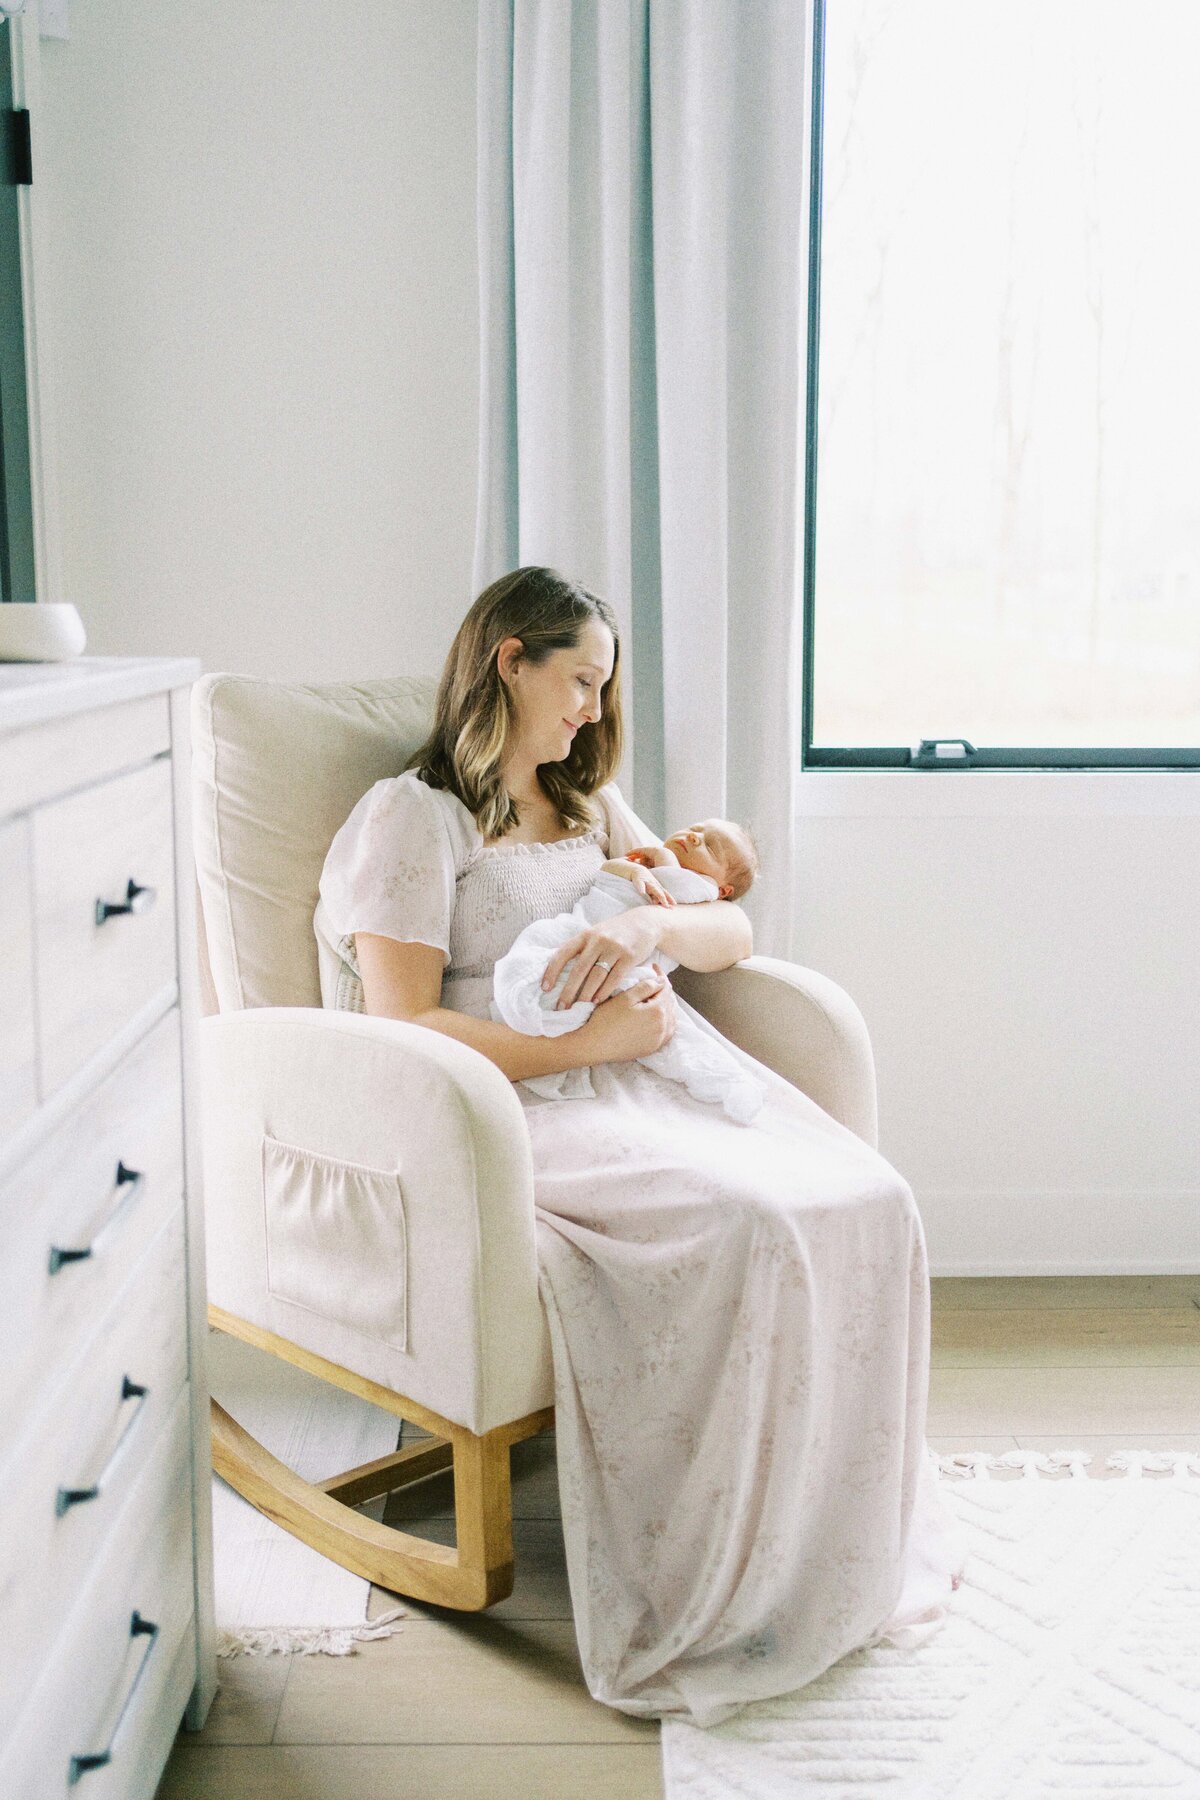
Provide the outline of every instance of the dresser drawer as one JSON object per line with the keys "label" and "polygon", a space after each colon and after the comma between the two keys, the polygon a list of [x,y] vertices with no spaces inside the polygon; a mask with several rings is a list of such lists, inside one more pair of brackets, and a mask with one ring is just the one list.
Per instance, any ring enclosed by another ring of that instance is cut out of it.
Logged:
{"label": "dresser drawer", "polygon": [[0,1689],[0,1742],[7,1736],[90,1566],[141,1473],[187,1379],[184,1222],[182,1206],[155,1239],[115,1299],[99,1329],[78,1354],[55,1394],[41,1397],[37,1412],[26,1421],[0,1482],[0,1622],[6,1643],[22,1647]]}
{"label": "dresser drawer", "polygon": [[[16,812],[146,762],[172,746],[170,707],[167,695],[159,693],[103,705],[86,713],[46,719],[7,731],[0,740],[0,813]],[[0,681],[11,677],[11,665],[0,670]]]}
{"label": "dresser drawer", "polygon": [[29,820],[21,817],[0,826],[0,995],[4,996],[0,1010],[0,1139],[11,1135],[35,1109],[37,1102],[33,980],[32,870],[29,843]]}
{"label": "dresser drawer", "polygon": [[179,1015],[173,1008],[0,1188],[0,1236],[5,1250],[0,1263],[0,1469],[4,1466],[35,1396],[49,1396],[80,1348],[96,1329],[133,1267],[166,1220],[178,1209],[184,1190]]}
{"label": "dresser drawer", "polygon": [[[172,767],[169,758],[162,758],[32,812],[40,1075],[42,1099],[51,1094],[154,996],[176,981]],[[104,905],[145,908],[99,917]],[[145,892],[128,895],[131,882]]]}
{"label": "dresser drawer", "polygon": [[[130,1494],[40,1672],[6,1748],[0,1752],[0,1795],[12,1800],[123,1800],[144,1786],[143,1748],[165,1696],[178,1648],[194,1617],[189,1395],[186,1387],[153,1447],[148,1465]],[[88,1766],[72,1759],[103,1759]],[[9,1645],[10,1653],[22,1654],[22,1646]]]}

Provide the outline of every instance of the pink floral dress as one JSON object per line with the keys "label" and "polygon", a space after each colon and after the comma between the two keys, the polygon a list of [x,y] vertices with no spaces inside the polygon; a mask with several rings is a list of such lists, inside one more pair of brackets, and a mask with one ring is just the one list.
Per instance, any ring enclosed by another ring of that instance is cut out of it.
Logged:
{"label": "pink floral dress", "polygon": [[[741,1125],[636,1060],[593,1067],[594,1096],[561,1103],[515,1084],[532,1140],[540,1292],[547,1312],[555,1370],[557,1460],[570,1590],[584,1675],[593,1697],[630,1714],[719,1723],[747,1702],[796,1690],[853,1649],[886,1637],[903,1645],[937,1629],[965,1560],[966,1545],[940,1499],[925,1438],[929,1358],[929,1283],[923,1227],[910,1187],[884,1158],[773,1071],[728,1045],[768,1089],[752,1124]],[[333,839],[322,877],[316,929],[340,955],[343,977],[329,1003],[362,1008],[352,937],[356,929],[439,946],[446,958],[442,1005],[487,1018],[493,966],[528,922],[571,909],[609,855],[656,840],[611,784],[598,795],[602,822],[580,836],[548,844],[484,845],[471,815],[458,799],[407,774],[375,783]]]}

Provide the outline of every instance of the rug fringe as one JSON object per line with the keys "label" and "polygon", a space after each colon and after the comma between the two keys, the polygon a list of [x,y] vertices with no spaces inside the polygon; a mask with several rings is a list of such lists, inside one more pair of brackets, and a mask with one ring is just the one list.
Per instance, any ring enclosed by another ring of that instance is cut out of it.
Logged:
{"label": "rug fringe", "polygon": [[406,1608],[396,1608],[360,1625],[336,1627],[272,1627],[246,1628],[218,1632],[216,1653],[219,1658],[277,1653],[307,1655],[313,1654],[342,1655],[356,1654],[357,1643],[389,1637],[401,1629],[397,1621],[409,1616]]}
{"label": "rug fringe", "polygon": [[[973,1450],[942,1454],[929,1449],[929,1458],[939,1479],[947,1475],[977,1480],[991,1480],[993,1468],[1020,1468],[1023,1477],[1037,1479],[1067,1468],[1072,1478],[1089,1478],[1086,1465],[1094,1461],[1091,1453],[1076,1449],[1067,1449],[1045,1452],[1016,1449],[999,1454]],[[1158,1451],[1135,1449],[1114,1452],[1105,1458],[1105,1467],[1118,1471],[1128,1478],[1140,1478],[1147,1472],[1170,1472],[1173,1478],[1183,1480],[1200,1476],[1200,1453],[1181,1450]]]}

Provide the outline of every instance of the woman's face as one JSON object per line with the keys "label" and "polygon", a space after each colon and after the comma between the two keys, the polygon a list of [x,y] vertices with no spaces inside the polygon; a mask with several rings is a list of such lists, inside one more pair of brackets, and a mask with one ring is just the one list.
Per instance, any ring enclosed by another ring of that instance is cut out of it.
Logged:
{"label": "woman's face", "polygon": [[507,680],[516,711],[518,737],[522,753],[536,764],[566,760],[577,731],[601,719],[601,690],[611,676],[616,655],[612,634],[599,620],[589,619],[582,628],[576,646],[552,651],[541,665],[518,659],[521,647],[519,638],[507,638],[497,652],[501,674]]}

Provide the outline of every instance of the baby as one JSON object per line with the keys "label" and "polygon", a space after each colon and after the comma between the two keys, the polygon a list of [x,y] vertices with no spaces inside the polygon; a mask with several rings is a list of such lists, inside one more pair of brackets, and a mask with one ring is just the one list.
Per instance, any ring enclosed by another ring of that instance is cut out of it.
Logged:
{"label": "baby", "polygon": [[[556,1006],[573,966],[569,962],[552,988],[543,991],[541,981],[553,953],[579,931],[621,911],[643,904],[677,905],[717,899],[738,899],[750,888],[759,862],[750,836],[734,822],[714,819],[672,834],[662,844],[637,848],[604,864],[591,887],[571,911],[529,924],[495,966],[491,1017],[525,1034],[553,1036],[578,1028],[594,1010],[594,1001],[579,1000],[560,1011]],[[680,1081],[695,1098],[719,1105],[737,1122],[749,1123],[763,1102],[764,1087],[713,1037],[691,1017],[680,1010],[672,1037],[660,1049],[637,1059],[666,1077]],[[537,1094],[558,1099],[593,1096],[594,1091],[587,1068],[575,1068],[548,1075],[525,1078],[525,1085]],[[659,949],[652,964],[637,965],[622,978],[614,991],[620,991],[660,972],[668,975],[678,961]]]}

